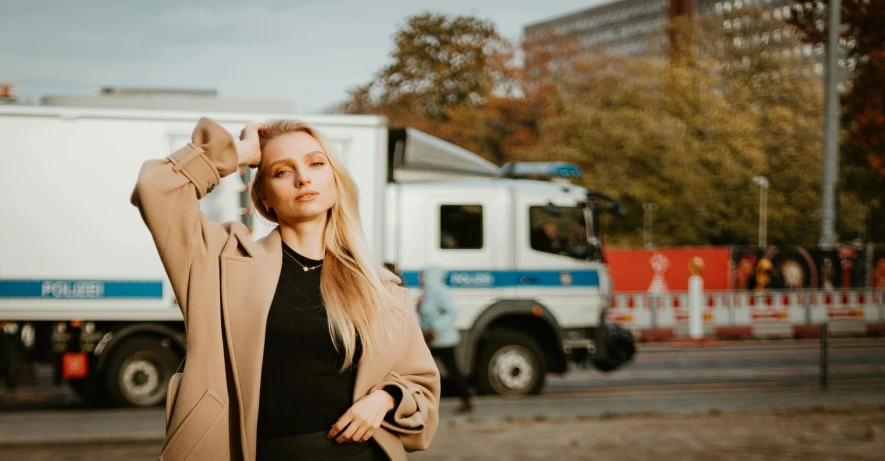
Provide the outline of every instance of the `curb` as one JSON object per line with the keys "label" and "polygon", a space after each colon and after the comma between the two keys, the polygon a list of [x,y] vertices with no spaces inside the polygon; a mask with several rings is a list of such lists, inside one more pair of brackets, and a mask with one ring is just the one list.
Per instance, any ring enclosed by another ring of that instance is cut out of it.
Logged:
{"label": "curb", "polygon": [[0,448],[37,446],[52,445],[86,445],[109,444],[163,442],[165,438],[165,433],[129,433],[112,436],[108,435],[79,437],[80,436],[67,436],[51,437],[41,436],[16,438],[4,440],[0,438]]}

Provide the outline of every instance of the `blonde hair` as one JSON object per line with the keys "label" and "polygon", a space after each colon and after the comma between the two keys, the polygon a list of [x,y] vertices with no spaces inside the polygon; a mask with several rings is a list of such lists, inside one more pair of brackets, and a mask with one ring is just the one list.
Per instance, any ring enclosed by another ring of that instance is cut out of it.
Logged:
{"label": "blonde hair", "polygon": [[[270,121],[260,133],[260,145],[262,152],[269,141],[280,136],[299,132],[310,135],[320,144],[333,171],[338,198],[329,211],[323,237],[325,251],[320,289],[326,309],[330,333],[337,350],[344,347],[344,359],[342,371],[354,365],[358,344],[364,351],[376,349],[382,337],[390,334],[389,326],[382,323],[385,311],[403,312],[385,287],[378,273],[373,267],[360,222],[357,187],[339,159],[331,150],[322,135],[315,129],[301,122],[290,120]],[[258,166],[251,192],[252,202],[262,216],[272,222],[279,223],[274,210],[266,210],[262,204],[265,191],[265,166],[262,161]]]}

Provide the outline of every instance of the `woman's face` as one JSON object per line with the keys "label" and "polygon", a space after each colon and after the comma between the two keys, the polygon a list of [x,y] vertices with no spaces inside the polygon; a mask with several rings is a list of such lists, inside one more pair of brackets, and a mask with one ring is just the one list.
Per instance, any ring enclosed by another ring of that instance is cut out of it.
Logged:
{"label": "woman's face", "polygon": [[282,135],[271,140],[266,144],[262,152],[262,163],[266,166],[264,170],[265,192],[262,205],[271,207],[280,222],[300,222],[323,218],[338,198],[334,173],[327,156],[319,142],[309,134],[301,132]]}

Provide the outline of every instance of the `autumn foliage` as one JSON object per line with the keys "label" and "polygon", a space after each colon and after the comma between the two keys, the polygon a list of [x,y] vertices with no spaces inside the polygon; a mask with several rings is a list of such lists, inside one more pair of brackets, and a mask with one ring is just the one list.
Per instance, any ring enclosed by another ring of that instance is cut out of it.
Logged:
{"label": "autumn foliage", "polygon": [[[778,41],[779,51],[722,31],[722,18],[680,19],[661,32],[683,41],[673,57],[673,49],[654,50],[646,57],[616,57],[602,50],[587,55],[570,37],[547,37],[543,47],[526,37],[519,66],[516,47],[500,36],[489,21],[467,16],[448,16],[428,13],[410,17],[396,35],[391,61],[372,81],[351,91],[349,98],[336,109],[343,113],[385,114],[394,126],[409,126],[453,142],[496,163],[517,160],[569,161],[579,164],[585,172],[584,186],[621,199],[629,217],[608,224],[610,243],[626,245],[641,244],[642,204],[654,201],[660,208],[655,220],[657,244],[752,244],[756,237],[759,190],[751,181],[756,175],[769,177],[769,241],[776,244],[816,246],[819,215],[823,124],[823,83],[808,71],[808,58],[785,52],[802,46],[797,33]],[[876,169],[885,177],[885,120],[882,109],[885,72],[881,48],[865,51],[845,105],[851,107],[849,133],[870,159],[865,169],[854,166],[850,177],[865,178]],[[842,217],[868,216],[866,221],[850,218],[840,220],[842,236],[863,235],[864,226],[885,228],[885,201],[870,200],[859,187],[843,189],[840,200]],[[763,7],[747,7],[731,14],[746,22],[746,33],[769,36],[785,25],[762,19]],[[880,6],[881,0],[866,0]]]}
{"label": "autumn foliage", "polygon": [[[885,94],[883,87],[885,76],[885,0],[841,0],[841,15],[844,29],[840,37],[848,72],[848,91],[843,94],[842,100],[849,123],[847,129],[851,139],[859,149],[865,151],[871,166],[885,177]],[[826,23],[829,0],[818,1],[796,0],[796,15],[790,21],[802,31],[804,39],[810,43],[825,44],[827,39]]]}

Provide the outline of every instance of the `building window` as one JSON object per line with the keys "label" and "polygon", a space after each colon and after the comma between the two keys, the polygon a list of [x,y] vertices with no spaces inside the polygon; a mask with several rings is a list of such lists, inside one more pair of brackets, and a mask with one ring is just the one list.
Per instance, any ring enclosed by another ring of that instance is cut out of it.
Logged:
{"label": "building window", "polygon": [[766,21],[770,21],[771,19],[771,12],[769,11],[764,11],[762,15],[763,20]]}
{"label": "building window", "polygon": [[791,15],[791,11],[789,6],[786,6],[782,7],[782,14],[784,19],[790,19]]}
{"label": "building window", "polygon": [[441,249],[483,249],[483,205],[441,205],[440,210],[440,240],[439,244]]}
{"label": "building window", "polygon": [[775,9],[773,13],[773,16],[775,20],[781,20],[782,18],[782,14],[780,9]]}
{"label": "building window", "polygon": [[814,66],[814,72],[816,76],[822,76],[823,74],[824,67],[822,63],[815,63]]}

